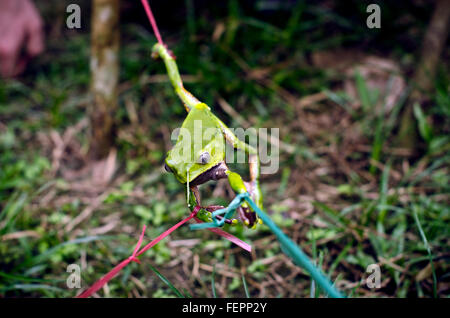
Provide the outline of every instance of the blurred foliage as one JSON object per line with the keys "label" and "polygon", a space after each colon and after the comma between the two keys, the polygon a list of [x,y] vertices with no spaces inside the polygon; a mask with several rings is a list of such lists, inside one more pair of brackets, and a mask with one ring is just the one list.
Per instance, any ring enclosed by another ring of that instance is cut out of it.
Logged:
{"label": "blurred foliage", "polygon": [[[351,48],[388,57],[397,61],[406,74],[412,73],[431,8],[420,2],[382,2],[382,29],[368,30],[365,25],[367,1],[321,1],[310,3],[299,1],[226,1],[214,3],[186,0],[179,5],[157,4],[153,8],[165,40],[174,53],[189,90],[212,107],[228,126],[237,127],[240,123],[218,106],[217,99],[222,96],[253,127],[280,127],[280,139],[296,149],[292,154],[281,151],[279,173],[262,177],[265,206],[277,224],[307,251],[344,292],[352,296],[448,297],[449,219],[450,79],[447,48],[429,103],[415,106],[414,113],[421,139],[415,155],[404,156],[393,151],[391,142],[398,126],[398,114],[403,104],[400,100],[388,114],[373,110],[383,98],[379,91],[371,89],[361,74],[354,72],[352,79],[358,95],[352,98],[343,90],[342,81],[348,79],[343,73],[317,67],[313,63],[314,52]],[[92,195],[73,190],[71,183],[52,171],[52,147],[47,136],[53,131],[62,134],[85,118],[89,95],[89,28],[77,32],[64,30],[49,38],[47,52],[32,63],[20,79],[0,81],[0,296],[73,297],[76,291],[66,288],[67,264],[82,264],[82,287],[87,287],[131,253],[143,225],[147,225],[146,240],[153,238],[187,214],[183,186],[161,168],[167,150],[170,145],[170,134],[184,119],[186,113],[166,80],[157,75],[166,73],[163,64],[150,58],[150,49],[155,42],[141,8],[127,6],[123,15],[119,98],[117,147],[121,166],[116,175],[120,181],[112,184],[93,213],[72,231],[66,231],[67,225],[91,204]],[[316,297],[320,295],[308,276],[289,264],[266,227],[262,226],[255,232],[238,227],[225,229],[256,246],[255,256],[245,255],[213,234],[182,228],[142,256],[143,265],[131,264],[98,294],[125,297],[172,297],[178,294],[213,297],[213,289],[219,296]],[[332,131],[310,138],[299,114],[333,117],[335,107],[356,128],[353,142],[366,146],[339,161],[323,150],[345,144],[347,136]],[[284,97],[289,94],[299,99],[319,92],[327,95],[325,102],[299,113],[298,107]],[[366,266],[374,263],[382,264],[382,289],[371,290],[364,286]],[[202,188],[205,203],[227,204],[229,197],[212,197],[216,188],[210,183]],[[81,153],[87,149],[87,129],[76,134]],[[116,225],[106,232],[100,231],[111,222]],[[352,108],[355,99],[362,107]],[[311,189],[296,186],[310,183]],[[187,247],[172,245],[180,241]],[[86,21],[90,12],[83,11]],[[258,71],[268,75],[257,77]]]}

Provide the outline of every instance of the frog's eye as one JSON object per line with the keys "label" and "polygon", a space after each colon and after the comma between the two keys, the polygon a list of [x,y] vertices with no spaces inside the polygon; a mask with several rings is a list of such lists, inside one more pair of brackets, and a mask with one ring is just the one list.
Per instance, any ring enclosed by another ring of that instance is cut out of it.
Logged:
{"label": "frog's eye", "polygon": [[168,172],[172,173],[172,171],[170,167],[165,163],[164,166],[165,170]]}
{"label": "frog's eye", "polygon": [[203,165],[207,164],[210,160],[210,154],[208,152],[204,152],[199,156],[198,161],[198,163]]}

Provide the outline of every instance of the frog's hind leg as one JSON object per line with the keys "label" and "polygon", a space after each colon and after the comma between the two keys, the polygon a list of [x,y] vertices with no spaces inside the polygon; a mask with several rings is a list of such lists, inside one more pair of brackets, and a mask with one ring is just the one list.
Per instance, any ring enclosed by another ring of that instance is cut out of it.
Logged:
{"label": "frog's hind leg", "polygon": [[259,182],[260,170],[260,162],[258,153],[256,149],[252,146],[242,141],[227,127],[221,122],[224,136],[227,142],[233,146],[233,148],[242,150],[247,154],[249,167],[250,181],[245,183],[245,187],[259,208],[263,209],[263,205],[262,194],[260,188]]}
{"label": "frog's hind leg", "polygon": [[182,80],[176,63],[173,54],[163,45],[158,43],[153,46],[152,52],[152,56],[155,58],[159,57],[162,58],[165,64],[168,75],[174,89],[176,93],[182,101],[184,105],[187,112],[189,112],[192,108],[201,103],[201,102],[188,91],[184,88]]}
{"label": "frog's hind leg", "polygon": [[[255,203],[260,209],[263,209],[263,205],[262,194],[259,183],[260,167],[260,163],[258,153],[256,149],[250,145],[240,140],[229,128],[222,124],[222,128],[226,141],[236,149],[243,150],[248,155],[250,180],[249,182],[244,182],[238,174],[230,171],[227,172],[230,184],[235,192],[239,193],[248,192]],[[257,224],[261,224],[262,222],[251,208],[250,208],[245,201],[238,210],[241,220],[248,226],[253,228]]]}

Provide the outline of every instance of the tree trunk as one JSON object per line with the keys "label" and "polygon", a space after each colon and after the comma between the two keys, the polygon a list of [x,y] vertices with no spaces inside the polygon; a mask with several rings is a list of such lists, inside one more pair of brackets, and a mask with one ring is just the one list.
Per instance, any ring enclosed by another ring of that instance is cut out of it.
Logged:
{"label": "tree trunk", "polygon": [[119,41],[119,0],[92,0],[92,10],[91,55],[90,65],[91,71],[91,90],[93,97],[93,103],[89,110],[90,123],[91,127],[90,152],[91,159],[97,160],[104,159],[109,153],[113,144],[115,132],[114,115],[117,108],[117,89],[119,73],[119,63],[118,59]]}
{"label": "tree trunk", "polygon": [[397,143],[401,146],[412,150],[416,146],[418,137],[416,126],[416,122],[413,115],[413,104],[417,102],[421,103],[425,94],[430,92],[433,88],[437,65],[448,35],[448,28],[450,13],[450,0],[437,0],[435,8],[429,25],[426,32],[422,46],[421,59],[414,75],[413,82],[415,86],[412,91],[405,109],[402,114],[400,122],[400,126]]}

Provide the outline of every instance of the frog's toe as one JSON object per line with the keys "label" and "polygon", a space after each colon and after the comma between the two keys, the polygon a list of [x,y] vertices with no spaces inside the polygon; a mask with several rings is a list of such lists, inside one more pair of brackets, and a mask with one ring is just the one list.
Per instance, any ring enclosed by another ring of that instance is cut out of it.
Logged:
{"label": "frog's toe", "polygon": [[242,223],[246,225],[247,227],[252,229],[256,227],[254,226],[257,225],[259,221],[258,222],[259,219],[257,215],[254,211],[252,211],[250,207],[242,205],[238,209],[239,218],[240,218]]}
{"label": "frog's toe", "polygon": [[258,226],[259,225],[263,224],[263,221],[259,218],[257,218],[256,221],[251,227],[252,230],[256,229]]}

